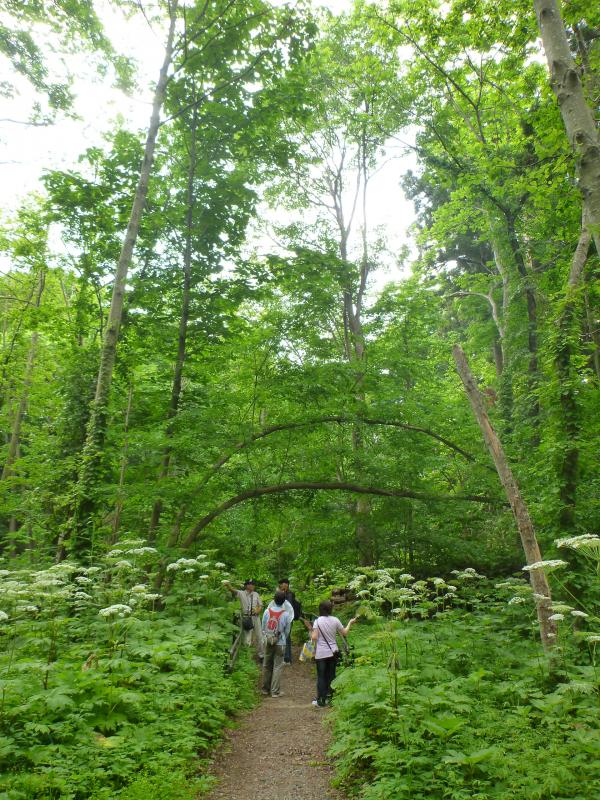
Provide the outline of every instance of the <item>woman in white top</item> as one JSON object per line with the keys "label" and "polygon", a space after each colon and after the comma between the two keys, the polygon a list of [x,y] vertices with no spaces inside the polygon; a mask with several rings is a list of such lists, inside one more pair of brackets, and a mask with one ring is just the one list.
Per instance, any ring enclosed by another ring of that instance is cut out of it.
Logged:
{"label": "woman in white top", "polygon": [[319,616],[314,622],[311,637],[316,644],[315,658],[317,669],[317,697],[312,704],[319,707],[324,707],[331,696],[331,684],[335,677],[337,661],[339,650],[336,639],[336,634],[340,633],[345,638],[357,618],[352,618],[345,628],[337,617],[331,615],[333,608],[332,602],[327,600],[320,603],[319,608]]}

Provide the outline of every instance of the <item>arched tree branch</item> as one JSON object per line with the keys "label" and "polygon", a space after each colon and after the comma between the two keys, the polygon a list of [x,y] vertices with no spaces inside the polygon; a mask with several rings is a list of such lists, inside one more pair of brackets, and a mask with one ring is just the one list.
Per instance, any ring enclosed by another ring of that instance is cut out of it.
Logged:
{"label": "arched tree branch", "polygon": [[506,504],[497,499],[483,495],[460,494],[452,495],[436,495],[405,489],[399,489],[360,485],[342,482],[312,481],[298,481],[287,483],[251,488],[225,501],[201,518],[188,532],[182,544],[182,548],[188,548],[193,544],[198,534],[216,518],[229,509],[247,500],[271,494],[285,493],[291,491],[314,491],[318,490],[335,491],[340,491],[389,497],[409,498],[429,502],[477,502],[497,506]]}
{"label": "arched tree branch", "polygon": [[[253,434],[249,437],[236,443],[229,452],[220,457],[210,468],[197,486],[195,491],[199,491],[212,477],[222,467],[238,452],[255,442],[279,431],[290,430],[326,423],[336,423],[341,424],[350,423],[354,424],[359,423],[394,427],[427,435],[463,456],[467,460],[473,463],[479,463],[473,455],[446,438],[428,429],[406,423],[381,419],[338,415],[328,415],[308,420],[276,424],[265,428]],[[489,465],[480,465],[494,472],[494,468]]]}

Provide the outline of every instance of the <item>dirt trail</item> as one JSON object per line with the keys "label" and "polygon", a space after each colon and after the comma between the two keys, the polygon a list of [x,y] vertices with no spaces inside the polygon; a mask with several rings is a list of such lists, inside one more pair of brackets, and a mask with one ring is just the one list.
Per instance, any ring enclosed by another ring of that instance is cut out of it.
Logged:
{"label": "dirt trail", "polygon": [[212,772],[219,781],[206,800],[314,800],[343,800],[342,796],[329,786],[334,771],[326,756],[329,743],[329,734],[323,722],[330,711],[313,707],[310,703],[315,695],[314,666],[298,662],[298,649],[294,648],[292,665],[284,667],[282,675],[282,696],[275,698],[267,697],[241,720],[240,727],[230,733],[215,760]]}

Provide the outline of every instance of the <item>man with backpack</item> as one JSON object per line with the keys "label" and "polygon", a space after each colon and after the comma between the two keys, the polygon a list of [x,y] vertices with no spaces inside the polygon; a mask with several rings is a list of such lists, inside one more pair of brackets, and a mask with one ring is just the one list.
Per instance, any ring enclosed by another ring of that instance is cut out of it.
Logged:
{"label": "man with backpack", "polygon": [[293,618],[293,609],[291,613],[285,607],[286,600],[284,592],[279,590],[274,593],[274,598],[265,611],[262,620],[262,634],[264,650],[262,681],[262,694],[278,697],[282,694],[280,690],[280,681],[283,664],[285,646]]}

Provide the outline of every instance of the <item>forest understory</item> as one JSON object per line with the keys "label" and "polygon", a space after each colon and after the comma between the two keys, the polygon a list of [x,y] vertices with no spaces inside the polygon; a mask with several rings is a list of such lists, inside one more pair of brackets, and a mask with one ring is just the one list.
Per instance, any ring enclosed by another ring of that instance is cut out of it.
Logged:
{"label": "forest understory", "polygon": [[[0,567],[0,800],[193,800],[207,798],[392,800],[593,800],[600,795],[597,648],[600,631],[600,6],[590,0],[305,0],[51,0],[27,3],[0,0]],[[312,666],[296,663],[284,671],[286,699],[259,702],[259,669],[245,648],[230,671],[227,655],[239,630],[226,586],[252,578],[267,603],[284,575],[313,620],[323,599],[344,596],[339,616],[359,619],[351,632],[352,655],[340,667],[330,710],[313,709]]]}

